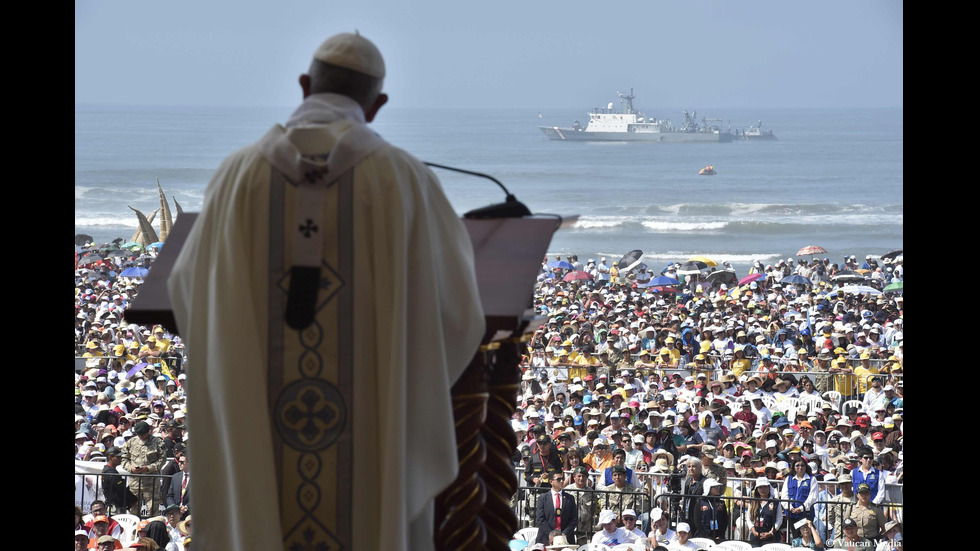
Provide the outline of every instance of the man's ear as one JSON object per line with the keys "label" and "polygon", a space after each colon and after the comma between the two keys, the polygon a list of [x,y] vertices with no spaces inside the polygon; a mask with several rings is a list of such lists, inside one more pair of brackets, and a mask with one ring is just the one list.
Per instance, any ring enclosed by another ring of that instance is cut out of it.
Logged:
{"label": "man's ear", "polygon": [[310,88],[311,80],[308,74],[302,74],[299,78],[299,83],[301,87],[303,94],[303,99],[306,99],[310,94]]}
{"label": "man's ear", "polygon": [[365,118],[366,122],[372,122],[380,108],[387,103],[388,99],[388,95],[381,93],[376,99],[372,105],[369,109],[365,111]]}

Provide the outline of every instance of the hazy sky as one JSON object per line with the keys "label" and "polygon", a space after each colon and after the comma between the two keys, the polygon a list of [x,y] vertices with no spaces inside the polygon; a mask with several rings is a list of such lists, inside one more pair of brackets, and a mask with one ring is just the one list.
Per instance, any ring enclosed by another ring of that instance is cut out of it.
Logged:
{"label": "hazy sky", "polygon": [[389,72],[384,86],[396,107],[459,107],[588,108],[614,100],[616,92],[633,88],[644,105],[753,108],[822,107],[901,107],[903,103],[903,3],[899,1],[643,1],[600,2],[538,0],[482,2],[360,0],[346,2],[302,0],[288,1],[228,0],[148,2],[75,0],[75,104],[221,105],[292,106],[300,99],[297,76],[305,70],[317,45],[333,33],[356,29],[380,46]]}

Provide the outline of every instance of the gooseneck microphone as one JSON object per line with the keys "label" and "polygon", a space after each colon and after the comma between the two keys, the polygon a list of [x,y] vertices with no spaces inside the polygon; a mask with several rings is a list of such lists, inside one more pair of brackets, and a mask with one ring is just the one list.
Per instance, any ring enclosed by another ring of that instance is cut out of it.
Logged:
{"label": "gooseneck microphone", "polygon": [[464,214],[464,218],[471,219],[504,218],[517,218],[531,215],[530,210],[522,203],[518,201],[500,181],[493,177],[486,174],[429,162],[423,162],[428,166],[462,173],[485,178],[494,182],[502,188],[506,195],[505,202],[493,204],[472,210]]}

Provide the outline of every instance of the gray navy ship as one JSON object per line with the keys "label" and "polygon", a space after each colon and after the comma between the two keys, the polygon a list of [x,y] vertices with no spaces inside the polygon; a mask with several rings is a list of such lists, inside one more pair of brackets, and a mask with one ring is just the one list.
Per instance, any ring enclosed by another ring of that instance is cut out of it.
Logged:
{"label": "gray navy ship", "polygon": [[614,110],[611,102],[604,108],[593,109],[589,114],[589,123],[583,128],[579,121],[575,121],[572,127],[540,126],[541,131],[552,140],[585,141],[628,141],[677,143],[682,142],[710,142],[725,143],[734,141],[731,132],[721,130],[720,125],[721,119],[709,119],[702,117],[701,121],[697,121],[697,112],[683,111],[685,122],[681,127],[674,127],[670,121],[654,117],[648,118],[633,108],[634,97],[632,87],[629,94],[618,93],[623,109],[619,111]]}
{"label": "gray navy ship", "polygon": [[762,122],[760,119],[757,126],[750,126],[746,131],[736,131],[736,139],[740,139],[752,141],[762,140],[763,141],[769,141],[777,139],[772,130],[762,130]]}

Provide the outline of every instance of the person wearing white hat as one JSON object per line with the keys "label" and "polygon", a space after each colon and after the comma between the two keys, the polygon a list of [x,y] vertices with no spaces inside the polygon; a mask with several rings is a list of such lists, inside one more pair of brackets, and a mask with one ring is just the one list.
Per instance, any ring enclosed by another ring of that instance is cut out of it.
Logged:
{"label": "person wearing white hat", "polygon": [[767,477],[758,477],[751,496],[758,499],[749,502],[749,519],[752,524],[750,528],[750,542],[754,545],[760,545],[777,541],[778,537],[778,532],[782,523],[783,515],[782,507]]}
{"label": "person wearing white hat", "polygon": [[[485,322],[477,288],[470,237],[433,172],[419,160],[387,142],[368,128],[389,98],[383,91],[386,65],[376,44],[355,32],[330,36],[314,51],[308,72],[298,78],[303,101],[284,126],[274,125],[259,142],[239,150],[221,164],[207,188],[202,209],[176,261],[168,283],[174,314],[185,340],[190,388],[188,410],[194,411],[192,470],[209,490],[195,495],[195,548],[269,549],[308,545],[300,527],[313,522],[334,534],[338,547],[365,549],[432,549],[435,496],[457,478],[458,462],[450,389],[468,365],[483,335]],[[312,520],[296,498],[302,488],[338,505],[317,510]],[[300,465],[324,465],[313,479]],[[256,518],[265,522],[264,530],[254,530]]]}
{"label": "person wearing white hat", "polygon": [[703,497],[699,499],[695,533],[695,537],[701,537],[719,543],[723,540],[729,524],[729,515],[724,501],[719,497],[724,490],[724,484],[712,478],[706,478],[703,485]]}
{"label": "person wearing white hat", "polygon": [[643,532],[637,525],[638,516],[634,509],[624,509],[620,517],[623,522],[623,529],[631,535],[634,541],[641,538],[645,538],[646,536]]}
{"label": "person wearing white hat", "polygon": [[608,509],[604,509],[600,511],[598,519],[600,530],[594,534],[591,543],[605,545],[609,547],[614,547],[619,544],[630,543],[635,539],[634,536],[622,528],[617,526],[615,512]]}
{"label": "person wearing white hat", "polygon": [[660,507],[655,507],[650,512],[651,531],[649,532],[648,537],[651,541],[659,545],[666,546],[676,539],[676,535],[675,531],[670,529],[669,524],[669,518]]}
{"label": "person wearing white hat", "polygon": [[672,551],[676,549],[687,549],[696,550],[701,548],[700,546],[688,540],[691,535],[691,527],[689,523],[685,522],[681,522],[676,525],[675,538],[670,542],[669,547]]}

